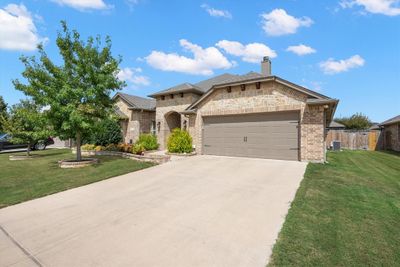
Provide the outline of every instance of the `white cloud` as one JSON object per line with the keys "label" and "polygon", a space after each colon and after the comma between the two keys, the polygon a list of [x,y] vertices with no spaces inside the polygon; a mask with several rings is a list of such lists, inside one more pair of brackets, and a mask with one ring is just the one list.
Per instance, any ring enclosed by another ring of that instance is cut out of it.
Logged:
{"label": "white cloud", "polygon": [[207,11],[210,16],[217,17],[222,17],[231,19],[232,17],[231,13],[229,11],[225,10],[221,10],[215,9],[211,7],[206,4],[202,4],[201,7]]}
{"label": "white cloud", "polygon": [[247,62],[256,63],[260,63],[265,55],[271,58],[275,58],[277,56],[276,52],[267,46],[261,43],[252,43],[244,45],[239,42],[235,41],[221,40],[215,45],[222,49],[227,53],[232,55],[241,57],[243,61]]}
{"label": "white cloud", "polygon": [[148,64],[153,67],[165,71],[172,71],[192,74],[201,75],[212,75],[214,69],[227,69],[234,66],[234,62],[229,61],[217,48],[213,47],[203,48],[184,39],[180,39],[180,45],[186,50],[193,53],[193,58],[191,58],[174,53],[166,53],[159,51],[152,51],[145,59]]}
{"label": "white cloud", "polygon": [[389,16],[393,16],[400,15],[400,9],[399,0],[343,0],[339,3],[342,8],[351,8],[356,5],[362,7],[366,10],[365,11],[376,14],[381,14]]}
{"label": "white cloud", "polygon": [[127,67],[120,70],[117,75],[118,79],[132,84],[135,86],[146,86],[150,85],[150,79],[147,77],[140,74],[141,72],[142,74],[142,69],[140,68],[131,68]]}
{"label": "white cloud", "polygon": [[301,44],[300,44],[296,46],[290,46],[285,50],[291,52],[292,52],[300,56],[314,53],[317,51],[311,47]]}
{"label": "white cloud", "polygon": [[281,9],[275,9],[269,13],[265,13],[261,14],[262,18],[262,22],[264,31],[269,35],[273,36],[277,36],[291,34],[296,33],[299,27],[308,27],[312,25],[313,21],[309,17],[305,17],[297,18],[287,14],[285,10]]}
{"label": "white cloud", "polygon": [[361,67],[365,64],[365,60],[360,56],[359,55],[355,55],[347,59],[336,61],[335,60],[331,58],[326,61],[320,63],[321,68],[325,74],[334,74],[344,72],[349,70],[353,68]]}
{"label": "white cloud", "polygon": [[0,49],[10,50],[27,51],[32,51],[36,49],[37,45],[41,42],[46,42],[48,38],[43,38],[39,36],[31,14],[23,4],[18,5],[16,4],[10,4],[0,10]]}
{"label": "white cloud", "polygon": [[61,5],[65,5],[79,10],[88,10],[92,9],[97,10],[108,9],[112,6],[106,4],[103,0],[51,0]]}

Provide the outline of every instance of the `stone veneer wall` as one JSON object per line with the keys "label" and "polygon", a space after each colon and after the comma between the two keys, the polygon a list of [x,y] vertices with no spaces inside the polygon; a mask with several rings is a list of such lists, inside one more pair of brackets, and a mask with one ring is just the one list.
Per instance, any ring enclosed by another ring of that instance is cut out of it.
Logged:
{"label": "stone veneer wall", "polygon": [[202,116],[221,115],[254,113],[298,110],[300,114],[300,160],[321,162],[325,160],[325,130],[324,110],[322,106],[316,106],[310,107],[306,105],[307,96],[302,93],[275,82],[263,82],[260,89],[256,89],[255,84],[246,85],[245,91],[241,91],[240,86],[233,86],[229,94],[226,89],[219,89],[212,93],[204,102],[200,104],[197,110],[197,114],[189,116],[189,133],[192,135],[197,152],[201,155],[202,143],[202,127],[203,125]]}
{"label": "stone veneer wall", "polygon": [[151,121],[155,119],[155,113],[156,112],[152,111],[130,110],[124,100],[117,98],[115,105],[130,119],[122,121],[123,126],[123,130],[125,127],[124,143],[130,143],[130,142],[134,143],[138,138],[141,133],[150,133],[151,127]]}
{"label": "stone veneer wall", "polygon": [[[166,95],[164,100],[161,100],[161,97],[157,97],[156,102],[156,125],[160,122],[160,129],[156,129],[156,133],[158,141],[160,145],[160,149],[166,149],[166,141],[169,135],[171,129],[169,129],[165,116],[172,112],[181,112],[185,110],[188,106],[197,100],[200,96],[196,94],[190,93],[184,93],[182,98],[179,93],[174,95],[172,99],[170,95]],[[181,115],[181,128],[183,125],[185,120],[187,120],[186,116]]]}
{"label": "stone veneer wall", "polygon": [[[384,148],[389,150],[400,151],[400,123],[397,123],[393,124],[384,126]],[[390,140],[388,140],[387,134],[390,133]]]}

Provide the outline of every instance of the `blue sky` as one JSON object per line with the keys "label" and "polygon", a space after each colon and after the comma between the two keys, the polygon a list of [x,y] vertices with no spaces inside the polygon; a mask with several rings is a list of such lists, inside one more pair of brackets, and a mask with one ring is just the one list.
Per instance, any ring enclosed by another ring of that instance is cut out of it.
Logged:
{"label": "blue sky", "polygon": [[85,39],[89,35],[111,36],[113,44],[113,54],[123,56],[119,77],[126,80],[128,85],[123,92],[143,96],[183,82],[196,82],[225,72],[243,74],[252,71],[260,71],[260,61],[263,55],[271,56],[273,74],[340,100],[336,116],[347,116],[360,111],[378,123],[400,113],[400,2],[396,0],[342,0],[320,1],[310,0],[196,1],[128,0],[123,1],[101,0],[50,0],[12,1],[0,0],[0,93],[10,105],[16,103],[25,96],[14,88],[10,80],[21,77],[23,67],[18,58],[22,55],[34,55],[37,42],[44,42],[47,53],[57,61],[58,57],[55,41],[57,32],[60,28],[59,20],[66,20],[70,28],[77,29]]}

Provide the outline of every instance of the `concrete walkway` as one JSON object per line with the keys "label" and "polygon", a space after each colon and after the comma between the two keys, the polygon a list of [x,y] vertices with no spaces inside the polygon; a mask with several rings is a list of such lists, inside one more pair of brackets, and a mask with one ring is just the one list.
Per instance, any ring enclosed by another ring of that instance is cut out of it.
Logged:
{"label": "concrete walkway", "polygon": [[175,266],[265,266],[285,215],[299,185],[307,163],[257,159],[202,156],[195,156],[157,166],[9,207],[0,210],[0,266]]}

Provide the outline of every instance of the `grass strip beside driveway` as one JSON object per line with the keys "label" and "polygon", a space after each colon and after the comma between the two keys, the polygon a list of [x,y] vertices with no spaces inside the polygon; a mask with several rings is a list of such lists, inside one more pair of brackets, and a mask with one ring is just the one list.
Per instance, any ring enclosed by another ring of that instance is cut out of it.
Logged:
{"label": "grass strip beside driveway", "polygon": [[[41,157],[28,160],[18,161],[10,161],[8,158],[10,154],[0,154],[0,208],[47,195],[84,185],[127,173],[153,166],[155,164],[117,157],[107,156],[94,156],[100,160],[100,164],[76,169],[62,169],[58,167],[58,160],[76,158],[69,149],[50,149],[45,151],[33,152]],[[15,155],[21,154],[23,155],[27,153],[15,153]]]}
{"label": "grass strip beside driveway", "polygon": [[309,164],[303,180],[290,209],[273,251],[269,266],[400,266],[400,154],[387,152],[363,151],[328,152],[328,164]]}

